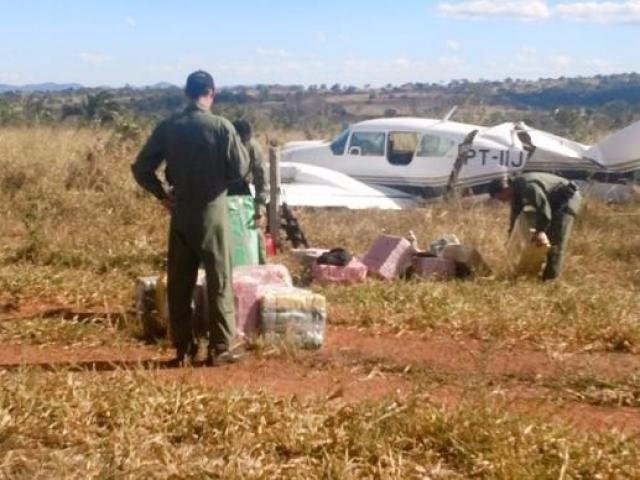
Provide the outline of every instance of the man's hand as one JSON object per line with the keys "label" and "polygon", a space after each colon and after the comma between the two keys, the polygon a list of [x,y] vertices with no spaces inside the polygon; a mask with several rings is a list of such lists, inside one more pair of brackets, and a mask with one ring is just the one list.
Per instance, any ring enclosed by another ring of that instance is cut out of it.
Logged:
{"label": "man's hand", "polygon": [[545,246],[550,246],[550,243],[548,237],[544,231],[539,231],[534,234],[533,241],[536,245],[540,247]]}
{"label": "man's hand", "polygon": [[266,229],[266,207],[261,204],[257,204],[255,210],[254,220],[257,228],[262,229]]}
{"label": "man's hand", "polygon": [[167,196],[160,200],[160,202],[165,209],[170,213],[174,213],[173,212],[175,208],[175,198],[172,194],[168,194]]}

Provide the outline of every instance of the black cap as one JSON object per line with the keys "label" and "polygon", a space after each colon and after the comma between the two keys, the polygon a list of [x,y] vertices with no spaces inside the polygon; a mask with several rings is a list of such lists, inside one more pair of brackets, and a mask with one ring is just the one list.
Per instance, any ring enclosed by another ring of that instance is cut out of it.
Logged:
{"label": "black cap", "polygon": [[504,190],[508,188],[509,185],[507,177],[502,177],[493,180],[488,184],[487,191],[491,197],[495,197],[496,195],[500,193]]}
{"label": "black cap", "polygon": [[209,90],[215,90],[215,86],[213,78],[207,71],[199,70],[190,74],[187,78],[185,89],[185,93],[189,98],[196,99],[207,94]]}

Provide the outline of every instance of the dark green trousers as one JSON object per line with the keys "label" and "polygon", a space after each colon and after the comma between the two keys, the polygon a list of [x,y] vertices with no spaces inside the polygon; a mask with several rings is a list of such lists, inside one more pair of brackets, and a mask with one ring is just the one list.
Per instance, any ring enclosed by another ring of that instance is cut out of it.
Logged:
{"label": "dark green trousers", "polygon": [[206,273],[208,309],[207,308],[209,349],[221,351],[229,348],[235,335],[235,317],[231,275],[228,218],[227,214],[226,195],[222,195],[202,208],[196,209],[178,205],[172,217],[169,235],[168,264],[168,281],[167,290],[172,337],[172,341],[179,354],[184,354],[196,340],[192,316],[192,298],[199,265],[203,266]]}
{"label": "dark green trousers", "polygon": [[579,193],[575,193],[568,206],[557,213],[554,213],[551,224],[547,233],[552,246],[548,254],[545,268],[542,277],[543,280],[551,280],[556,278],[560,275],[567,253],[569,239],[571,234],[575,218],[581,207],[581,197]]}

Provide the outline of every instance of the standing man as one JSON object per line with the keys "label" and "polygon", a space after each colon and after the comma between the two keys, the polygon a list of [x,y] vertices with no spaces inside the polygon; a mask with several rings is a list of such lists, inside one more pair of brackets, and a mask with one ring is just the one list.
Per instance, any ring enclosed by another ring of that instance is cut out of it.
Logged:
{"label": "standing man", "polygon": [[[210,109],[214,101],[215,88],[212,76],[204,71],[196,71],[188,76],[185,89],[190,104],[182,112],[172,116],[158,124],[132,166],[133,175],[139,184],[154,195],[171,214],[168,253],[168,283],[167,288],[172,340],[176,350],[178,363],[188,362],[198,352],[193,330],[191,301],[199,265],[203,263],[206,274],[209,318],[209,363],[223,363],[237,360],[230,350],[235,333],[235,318],[231,276],[226,196],[228,185],[246,174],[248,163],[247,153],[230,122],[211,113]],[[155,172],[164,160],[168,176],[174,189],[172,193],[166,192]]]}
{"label": "standing man", "polygon": [[551,245],[542,277],[543,281],[557,278],[560,273],[566,254],[568,243],[575,217],[579,213],[582,201],[578,188],[574,183],[556,175],[545,173],[532,172],[517,175],[514,179],[497,179],[489,184],[489,192],[492,198],[511,203],[510,233],[518,216],[526,206],[530,207],[534,210],[535,218],[536,241],[542,245],[545,241],[543,233],[547,235]]}
{"label": "standing man", "polygon": [[259,144],[252,136],[252,129],[250,124],[247,120],[242,119],[232,122],[241,139],[243,144],[248,151],[250,162],[248,175],[244,178],[236,182],[229,187],[229,195],[250,195],[249,182],[254,183],[255,194],[254,198],[256,213],[256,220],[259,221],[264,218],[266,206],[269,200],[269,174],[262,150]]}

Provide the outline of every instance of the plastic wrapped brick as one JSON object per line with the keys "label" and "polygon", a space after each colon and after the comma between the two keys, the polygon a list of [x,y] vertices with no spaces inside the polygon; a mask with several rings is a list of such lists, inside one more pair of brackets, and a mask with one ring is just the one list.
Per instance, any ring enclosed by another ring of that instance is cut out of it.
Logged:
{"label": "plastic wrapped brick", "polygon": [[388,280],[392,280],[402,275],[404,271],[411,263],[411,259],[415,251],[408,240],[401,237],[386,235],[381,235],[376,240],[364,257],[362,261],[367,267],[369,272]]}
{"label": "plastic wrapped brick", "polygon": [[292,280],[287,268],[282,265],[262,265],[256,266],[239,267],[233,270],[233,285],[236,316],[236,335],[241,338],[248,338],[260,334],[260,320],[259,291],[261,287],[274,286],[292,286]]}
{"label": "plastic wrapped brick", "polygon": [[413,259],[413,267],[415,274],[428,279],[448,279],[454,277],[456,274],[456,263],[449,259],[439,257],[419,255],[416,255]]}
{"label": "plastic wrapped brick", "polygon": [[233,277],[247,277],[255,279],[257,283],[268,284],[283,284],[291,286],[293,285],[291,276],[286,266],[277,264],[268,264],[266,265],[257,265],[236,267],[233,271]]}
{"label": "plastic wrapped brick", "polygon": [[249,195],[233,195],[227,197],[228,212],[231,241],[231,262],[234,267],[245,265],[258,265],[260,256],[260,232],[256,225],[255,218],[255,210],[254,199]]}
{"label": "plastic wrapped brick", "polygon": [[135,296],[135,303],[138,321],[142,329],[142,334],[145,339],[154,339],[164,337],[167,332],[167,324],[166,320],[163,321],[160,317],[158,309],[156,292],[159,279],[159,276],[147,276],[139,277],[136,281],[134,294]]}
{"label": "plastic wrapped brick", "polygon": [[459,277],[465,277],[471,275],[487,276],[491,275],[491,269],[485,261],[478,250],[474,247],[467,245],[446,245],[442,252],[442,257],[456,262],[456,275]]}
{"label": "plastic wrapped brick", "polygon": [[543,266],[546,261],[550,245],[537,245],[533,240],[535,232],[534,224],[535,220],[533,215],[527,212],[523,212],[516,219],[512,233],[507,244],[507,253],[512,272],[515,275],[536,276],[540,274]]}
{"label": "plastic wrapped brick", "polygon": [[194,288],[192,300],[192,317],[194,333],[197,337],[207,337],[209,328],[209,310],[207,284],[206,279],[206,275],[204,270],[199,270],[196,284]]}
{"label": "plastic wrapped brick", "polygon": [[307,248],[303,249],[295,249],[291,250],[291,252],[295,258],[299,260],[303,265],[308,266],[312,266],[319,257],[324,253],[328,252],[328,249],[316,248]]}
{"label": "plastic wrapped brick", "polygon": [[312,274],[315,281],[322,283],[356,283],[364,281],[367,275],[367,266],[354,257],[346,266],[340,266],[312,263]]}
{"label": "plastic wrapped brick", "polygon": [[260,311],[262,322],[262,331],[267,340],[283,339],[303,348],[320,348],[324,342],[326,325],[326,301],[324,296],[305,290],[293,287],[270,287],[260,288]]}

